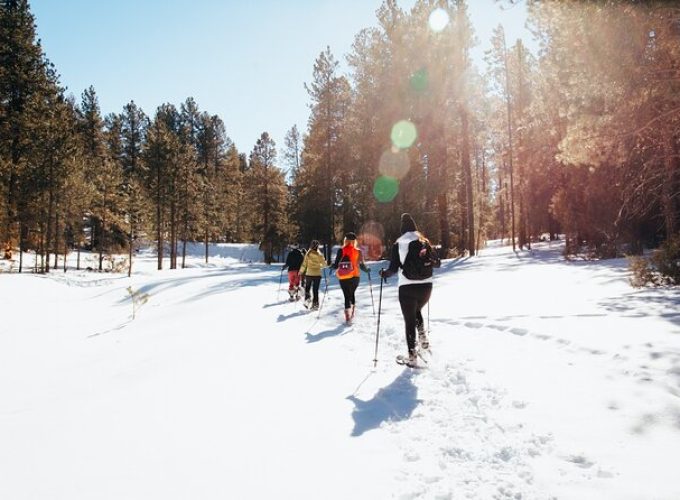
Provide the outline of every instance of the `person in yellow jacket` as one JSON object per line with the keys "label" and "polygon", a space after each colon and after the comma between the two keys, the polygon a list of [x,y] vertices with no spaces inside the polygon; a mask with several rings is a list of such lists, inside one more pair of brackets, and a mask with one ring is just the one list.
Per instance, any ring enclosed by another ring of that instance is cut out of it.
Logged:
{"label": "person in yellow jacket", "polygon": [[[304,278],[305,288],[305,299],[304,303],[305,307],[315,310],[319,309],[319,288],[323,269],[327,267],[324,257],[319,250],[319,240],[312,240],[309,249],[305,255],[303,262],[300,269],[300,275]],[[313,294],[313,301],[310,295],[310,288],[312,288]]]}

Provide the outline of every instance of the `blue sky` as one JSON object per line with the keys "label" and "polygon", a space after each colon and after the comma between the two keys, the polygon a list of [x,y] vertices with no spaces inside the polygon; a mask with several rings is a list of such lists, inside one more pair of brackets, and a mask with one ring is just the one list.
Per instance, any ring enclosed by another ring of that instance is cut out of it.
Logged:
{"label": "blue sky", "polygon": [[[79,99],[82,91],[90,85],[95,86],[103,113],[118,112],[132,99],[150,116],[161,103],[169,102],[178,105],[192,95],[201,109],[220,116],[226,124],[227,132],[240,151],[249,152],[262,132],[267,130],[281,149],[286,131],[295,123],[301,131],[306,129],[309,100],[303,84],[311,80],[314,60],[328,44],[341,63],[350,50],[355,34],[362,28],[376,25],[375,12],[382,0],[289,0],[285,1],[263,0],[240,1],[224,0],[30,0],[44,50],[61,75],[61,83]],[[503,9],[494,0],[470,0],[470,14],[480,43],[474,54],[480,59],[495,26],[503,22],[510,43],[517,37],[526,38],[524,5]],[[414,0],[400,0],[399,5],[409,9]]]}

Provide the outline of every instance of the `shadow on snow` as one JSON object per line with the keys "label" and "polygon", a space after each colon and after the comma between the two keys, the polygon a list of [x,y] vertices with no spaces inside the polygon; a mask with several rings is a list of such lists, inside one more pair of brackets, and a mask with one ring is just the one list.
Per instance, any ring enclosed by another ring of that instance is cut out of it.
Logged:
{"label": "shadow on snow", "polygon": [[318,342],[327,338],[341,335],[347,332],[347,325],[341,324],[334,328],[324,331],[318,333],[313,335],[308,332],[305,333],[307,343],[313,343]]}
{"label": "shadow on snow", "polygon": [[417,388],[413,383],[414,371],[407,368],[389,385],[379,390],[372,399],[365,401],[359,399],[353,395],[346,398],[356,405],[352,413],[355,424],[351,436],[357,437],[370,430],[377,429],[384,422],[397,422],[409,419],[417,407],[422,401],[417,398]]}

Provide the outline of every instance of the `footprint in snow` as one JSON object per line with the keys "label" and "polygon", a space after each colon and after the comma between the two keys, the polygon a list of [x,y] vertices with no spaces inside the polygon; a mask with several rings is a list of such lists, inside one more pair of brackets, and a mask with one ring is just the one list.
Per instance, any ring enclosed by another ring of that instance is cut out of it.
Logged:
{"label": "footprint in snow", "polygon": [[470,328],[479,329],[483,327],[484,326],[482,323],[472,322],[467,322],[463,325],[466,327]]}
{"label": "footprint in snow", "polygon": [[582,468],[588,468],[593,467],[594,463],[588,460],[585,456],[581,455],[573,455],[569,457],[568,456],[567,461],[572,463]]}

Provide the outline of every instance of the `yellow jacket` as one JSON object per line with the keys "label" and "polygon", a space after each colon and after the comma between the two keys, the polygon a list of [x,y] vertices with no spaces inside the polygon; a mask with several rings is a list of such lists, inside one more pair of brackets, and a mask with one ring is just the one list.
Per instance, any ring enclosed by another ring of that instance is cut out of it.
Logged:
{"label": "yellow jacket", "polygon": [[321,276],[323,268],[327,267],[326,261],[321,253],[317,250],[309,250],[306,254],[300,269],[300,274],[304,274],[307,276]]}

